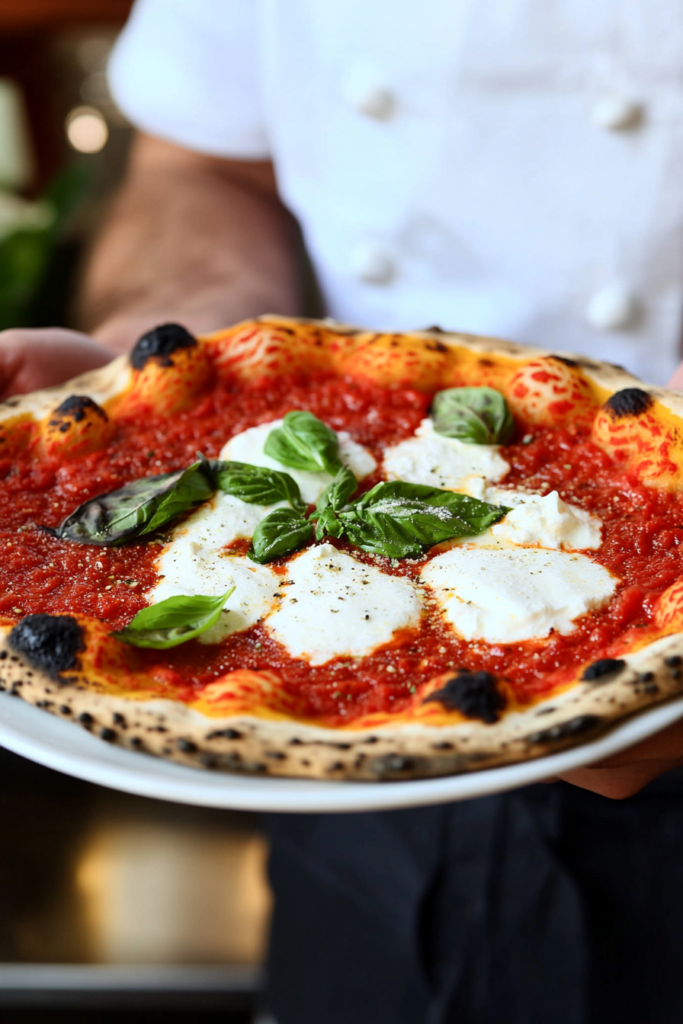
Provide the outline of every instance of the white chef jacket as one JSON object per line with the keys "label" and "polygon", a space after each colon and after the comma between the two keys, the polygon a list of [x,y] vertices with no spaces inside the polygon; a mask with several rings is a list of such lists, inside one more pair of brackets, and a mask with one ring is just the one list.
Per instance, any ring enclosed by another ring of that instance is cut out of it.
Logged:
{"label": "white chef jacket", "polygon": [[330,316],[369,327],[404,330],[435,324],[447,329],[489,334],[611,360],[652,382],[664,382],[679,360],[683,290],[683,4],[675,0],[301,0],[138,0],[113,54],[109,72],[114,99],[133,123],[148,132],[200,152],[223,157],[274,160],[281,197],[299,220]]}

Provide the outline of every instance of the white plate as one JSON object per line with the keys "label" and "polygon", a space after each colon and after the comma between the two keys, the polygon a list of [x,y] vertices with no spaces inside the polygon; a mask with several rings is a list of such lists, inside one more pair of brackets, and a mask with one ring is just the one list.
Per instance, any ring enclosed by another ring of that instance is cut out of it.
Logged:
{"label": "white plate", "polygon": [[584,766],[618,752],[646,738],[683,717],[683,697],[654,708],[627,721],[596,741],[544,758],[490,770],[440,778],[388,783],[339,782],[246,776],[197,770],[107,744],[75,725],[28,705],[23,700],[0,694],[0,745],[43,765],[82,779],[142,796],[211,807],[261,811],[304,812],[348,812],[402,808],[463,800],[518,788],[571,769]]}

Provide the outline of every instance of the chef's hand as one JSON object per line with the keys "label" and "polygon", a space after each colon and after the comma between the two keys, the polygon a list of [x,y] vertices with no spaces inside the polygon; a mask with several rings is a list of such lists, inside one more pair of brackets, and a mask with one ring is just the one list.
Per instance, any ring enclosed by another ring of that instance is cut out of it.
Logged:
{"label": "chef's hand", "polygon": [[113,358],[113,352],[83,333],[60,328],[25,329],[17,328],[0,331],[0,400],[15,394],[28,392],[61,383],[81,373],[104,365]]}
{"label": "chef's hand", "polygon": [[585,768],[576,769],[560,775],[559,779],[611,799],[623,799],[633,795],[662,774],[683,765],[683,721],[675,723],[664,730],[621,753]]}

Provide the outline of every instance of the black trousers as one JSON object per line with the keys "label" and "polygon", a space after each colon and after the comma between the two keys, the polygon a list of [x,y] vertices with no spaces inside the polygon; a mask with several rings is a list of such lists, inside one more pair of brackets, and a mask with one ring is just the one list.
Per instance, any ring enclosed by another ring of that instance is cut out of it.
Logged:
{"label": "black trousers", "polygon": [[269,963],[270,1004],[279,1024],[677,1024],[683,1023],[683,770],[670,773],[628,801],[612,802],[559,782],[460,804],[377,814],[315,816],[271,815],[266,819],[272,842],[270,873],[276,897]]}

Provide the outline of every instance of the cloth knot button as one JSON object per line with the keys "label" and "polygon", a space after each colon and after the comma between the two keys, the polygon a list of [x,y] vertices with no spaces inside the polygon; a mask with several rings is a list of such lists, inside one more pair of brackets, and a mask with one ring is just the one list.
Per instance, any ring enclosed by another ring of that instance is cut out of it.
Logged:
{"label": "cloth knot button", "polygon": [[615,331],[627,329],[633,325],[637,309],[637,301],[631,292],[623,285],[616,283],[604,287],[595,293],[590,300],[586,309],[586,318],[590,326],[600,331]]}
{"label": "cloth knot button", "polygon": [[636,127],[641,121],[643,112],[640,104],[624,96],[614,95],[605,95],[597,100],[593,105],[590,113],[591,119],[595,125],[608,131],[618,131]]}
{"label": "cloth knot button", "polygon": [[376,72],[368,68],[354,68],[347,74],[343,89],[343,94],[346,101],[353,109],[364,116],[378,120],[386,120],[393,114],[395,107],[395,96],[385,83],[383,83]]}
{"label": "cloth knot button", "polygon": [[379,244],[367,241],[361,241],[354,246],[351,255],[351,267],[354,274],[361,280],[371,284],[388,284],[395,275],[395,264],[389,252]]}

